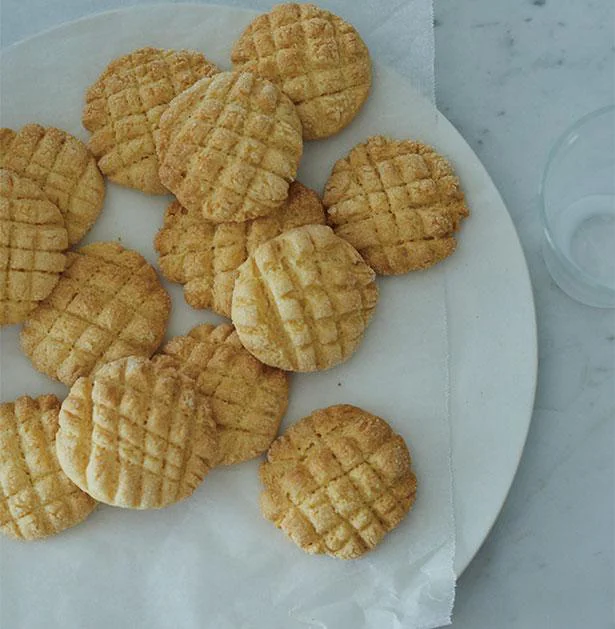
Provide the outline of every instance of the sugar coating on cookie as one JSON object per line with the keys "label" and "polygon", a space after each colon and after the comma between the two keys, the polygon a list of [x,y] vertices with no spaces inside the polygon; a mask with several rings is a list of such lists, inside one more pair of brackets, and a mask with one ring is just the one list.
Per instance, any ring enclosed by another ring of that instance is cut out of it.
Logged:
{"label": "sugar coating on cookie", "polygon": [[183,284],[185,300],[194,308],[209,308],[224,316],[230,317],[232,293],[238,268],[257,247],[283,232],[306,224],[325,224],[326,220],[322,202],[315,192],[296,181],[290,184],[288,200],[269,216],[240,223],[214,223],[203,218],[200,212],[184,208],[175,200],[166,210],[163,226],[156,236],[155,247],[159,254],[159,264],[162,275],[171,281]]}
{"label": "sugar coating on cookie", "polygon": [[61,468],[56,453],[56,440],[60,402],[54,395],[43,395],[35,399],[23,396],[14,401],[0,404],[0,531],[10,537],[23,540],[35,540],[55,534],[84,520],[95,508],[97,503],[68,479]]}
{"label": "sugar coating on cookie", "polygon": [[357,347],[371,318],[377,301],[378,293],[373,273],[353,247],[337,236],[327,226],[309,225],[288,231],[260,246],[240,267],[233,294],[232,307],[232,319],[243,345],[257,358],[266,364],[283,369],[302,372],[328,369],[348,359]]}
{"label": "sugar coating on cookie", "polygon": [[65,250],[68,246],[68,237],[64,219],[58,207],[50,201],[35,182],[0,168],[0,325],[22,322],[43,298],[47,297],[57,283],[66,262]]}
{"label": "sugar coating on cookie", "polygon": [[70,245],[78,242],[92,227],[102,209],[105,196],[105,183],[96,163],[95,157],[81,141],[63,130],[51,127],[46,128],[36,124],[28,124],[16,132],[7,128],[0,129],[0,166],[35,181],[41,188],[51,202],[58,206],[64,217]]}
{"label": "sugar coating on cookie", "polygon": [[105,365],[93,375],[77,380],[61,407],[57,440],[58,457],[64,471],[73,482],[97,500],[115,506],[138,509],[161,508],[190,496],[218,460],[216,428],[208,401],[198,392],[194,382],[174,369],[152,363],[148,358],[127,357]]}
{"label": "sugar coating on cookie", "polygon": [[113,60],[96,81],[86,92],[82,121],[85,128],[92,132],[88,146],[98,159],[99,168],[111,181],[152,194],[164,194],[168,192],[160,181],[158,174],[159,165],[155,145],[160,118],[172,99],[199,80],[220,71],[202,53],[190,50],[173,50],[145,47]]}
{"label": "sugar coating on cookie", "polygon": [[380,136],[374,136],[353,148],[348,155],[336,162],[325,187],[324,200],[329,222],[336,234],[345,239],[356,248],[370,266],[379,274],[395,275],[430,267],[453,253],[456,246],[455,232],[461,222],[469,213],[458,179],[447,160],[429,146],[410,140],[396,140]]}
{"label": "sugar coating on cookie", "polygon": [[337,16],[312,4],[291,4],[278,5],[268,13],[258,16],[245,30],[233,47],[231,59],[236,69],[253,71],[277,83],[296,105],[303,127],[304,139],[315,139],[327,137],[343,129],[355,116],[367,98],[371,83],[371,63],[368,49],[355,28]]}
{"label": "sugar coating on cookie", "polygon": [[267,450],[275,436],[288,404],[288,376],[283,371],[266,366],[253,357],[242,345],[232,325],[224,324],[216,326],[205,324],[192,329],[187,335],[175,337],[163,346],[161,354],[154,357],[154,361],[170,358],[174,360],[180,372],[194,379],[200,392],[210,401],[214,420],[217,424],[221,465],[227,465],[251,459]]}
{"label": "sugar coating on cookie", "polygon": [[21,335],[21,345],[24,352],[31,360],[36,369],[70,386],[80,377],[88,375],[100,365],[130,355],[151,356],[163,339],[170,311],[170,298],[160,283],[155,271],[138,252],[126,249],[117,243],[101,242],[88,245],[67,254],[67,267],[51,294],[32,311],[26,320]]}
{"label": "sugar coating on cookie", "polygon": [[159,173],[161,181],[177,198],[184,207],[201,212],[204,217],[215,222],[239,222],[271,214],[283,204],[288,195],[289,184],[295,177],[302,152],[301,124],[294,104],[272,82],[247,72],[223,72],[201,80],[173,100],[161,119],[157,147],[161,165]]}
{"label": "sugar coating on cookie", "polygon": [[323,553],[342,559],[357,558],[373,548],[403,520],[415,501],[417,484],[408,449],[402,437],[396,434],[384,420],[352,405],[337,405],[316,411],[294,424],[273,443],[260,470],[264,490],[261,495],[261,509],[265,518],[271,521],[302,549],[311,554]]}

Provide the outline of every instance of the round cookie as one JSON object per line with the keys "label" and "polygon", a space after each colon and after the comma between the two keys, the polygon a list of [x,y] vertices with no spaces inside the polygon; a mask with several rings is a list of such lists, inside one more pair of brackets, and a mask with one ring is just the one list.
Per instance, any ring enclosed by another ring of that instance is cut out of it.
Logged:
{"label": "round cookie", "polygon": [[337,405],[316,411],[296,423],[273,443],[259,471],[264,488],[261,496],[261,509],[265,518],[271,521],[302,549],[311,554],[323,553],[342,559],[354,559],[372,549],[403,520],[415,501],[417,485],[408,449],[402,437],[396,434],[384,420],[352,405]]}
{"label": "round cookie", "polygon": [[329,221],[337,235],[349,241],[378,274],[395,275],[430,267],[453,253],[456,246],[454,234],[463,218],[470,215],[457,179],[449,163],[429,146],[411,140],[395,140],[375,135],[353,148],[347,156],[337,161],[326,185],[324,199]]}
{"label": "round cookie", "polygon": [[296,181],[290,184],[288,200],[270,215],[241,223],[214,223],[203,218],[200,212],[184,208],[176,201],[170,204],[165,213],[164,224],[155,239],[155,247],[159,254],[159,265],[162,275],[170,280],[184,285],[184,295],[187,303],[196,308],[209,308],[224,316],[230,317],[232,293],[238,268],[257,247],[283,232],[296,227],[309,224],[325,224],[326,220],[322,203],[316,193]]}
{"label": "round cookie", "polygon": [[46,128],[36,124],[28,124],[20,129],[17,133],[7,128],[0,129],[0,167],[8,169],[37,183],[52,203],[58,206],[64,217],[70,245],[78,242],[89,230],[96,220],[102,209],[105,195],[105,185],[104,180],[96,164],[96,159],[82,142],[65,131],[51,127]]}
{"label": "round cookie", "polygon": [[56,452],[56,439],[60,401],[53,395],[43,395],[35,399],[24,395],[13,402],[0,404],[0,531],[10,537],[25,540],[34,540],[49,536],[80,523],[95,509],[97,503],[69,480],[60,467]]}
{"label": "round cookie", "polygon": [[286,370],[307,372],[327,369],[347,360],[357,347],[370,320],[378,298],[378,293],[373,272],[347,242],[339,238],[327,226],[309,225],[288,231],[260,246],[240,267],[233,294],[232,307],[232,319],[242,343],[254,356],[266,364]]}
{"label": "round cookie", "polygon": [[162,182],[185,208],[201,212],[205,218],[215,222],[239,222],[270,214],[282,205],[287,198],[289,184],[295,177],[302,152],[301,124],[294,105],[273,83],[248,72],[223,72],[201,80],[173,100],[161,119],[157,147],[161,165],[159,173]]}
{"label": "round cookie", "polygon": [[127,357],[105,365],[94,374],[77,380],[61,407],[57,443],[58,457],[65,473],[76,485],[101,502],[115,506],[138,509],[159,508],[167,506],[191,495],[218,460],[216,427],[207,401],[199,392],[191,379],[164,365],[157,365],[145,358]]}
{"label": "round cookie", "polygon": [[66,269],[51,294],[32,311],[26,320],[21,335],[21,345],[24,352],[31,360],[36,369],[70,386],[80,377],[88,375],[101,364],[132,355],[151,356],[163,339],[171,307],[170,298],[160,283],[155,271],[139,253],[112,242],[102,242],[88,245],[67,254]]}
{"label": "round cookie", "polygon": [[152,194],[166,194],[168,190],[161,184],[158,174],[159,165],[155,145],[160,118],[170,101],[197,81],[219,71],[217,67],[208,61],[202,53],[189,50],[179,51],[145,47],[113,60],[86,93],[82,120],[84,127],[93,133],[88,146],[97,158],[99,168],[111,181]]}
{"label": "round cookie", "polygon": [[217,325],[203,324],[192,329],[187,335],[175,337],[163,346],[161,353],[151,360],[158,361],[171,360],[169,364],[175,365],[181,373],[195,380],[199,391],[210,400],[214,420],[217,426],[221,464],[228,465],[251,459],[265,452],[275,437],[288,403],[288,377],[285,372],[264,365],[254,358],[242,345],[232,325],[228,324]]}
{"label": "round cookie", "polygon": [[308,140],[331,136],[347,126],[355,116],[367,98],[371,83],[371,63],[368,50],[355,28],[337,16],[312,4],[282,4],[265,14],[258,16],[245,30],[233,47],[231,59],[236,69],[253,71],[277,83],[296,105],[303,127],[303,137]]}
{"label": "round cookie", "polygon": [[68,246],[68,237],[63,217],[57,206],[50,202],[36,183],[0,168],[0,325],[13,324],[23,321],[39,302],[49,294],[56,284],[65,266],[66,259],[65,252]]}

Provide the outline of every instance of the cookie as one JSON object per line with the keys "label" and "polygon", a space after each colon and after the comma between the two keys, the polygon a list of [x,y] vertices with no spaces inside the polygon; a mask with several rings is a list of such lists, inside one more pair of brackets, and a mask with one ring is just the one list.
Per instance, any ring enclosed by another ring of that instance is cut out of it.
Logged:
{"label": "cookie", "polygon": [[370,266],[379,274],[396,275],[430,267],[453,253],[456,247],[455,232],[463,218],[470,215],[457,179],[449,163],[429,146],[410,140],[395,140],[376,135],[353,148],[347,156],[337,161],[326,185],[324,199],[329,222],[337,234],[355,247]]}
{"label": "cookie", "polygon": [[349,24],[337,16],[312,4],[282,4],[265,14],[258,16],[245,30],[233,47],[231,59],[236,69],[253,71],[277,83],[296,105],[303,127],[303,137],[309,140],[331,136],[347,126],[356,115],[368,96],[371,83],[371,63],[368,49],[356,30]]}
{"label": "cookie", "polygon": [[68,246],[68,237],[63,217],[57,206],[50,202],[36,183],[0,168],[0,325],[22,322],[39,302],[48,295],[57,283],[66,261],[65,251]]}
{"label": "cookie", "polygon": [[242,345],[232,325],[224,324],[216,326],[205,324],[192,329],[187,335],[173,338],[161,348],[162,354],[154,357],[154,361],[172,358],[180,371],[197,382],[199,392],[210,400],[214,420],[217,425],[221,463],[227,465],[251,459],[265,452],[275,437],[288,403],[288,377],[284,372],[264,365],[254,358]]}
{"label": "cookie", "polygon": [[88,245],[67,254],[67,267],[51,294],[32,311],[26,320],[21,335],[21,345],[24,352],[31,360],[36,369],[70,386],[80,377],[88,375],[101,364],[132,355],[151,356],[163,339],[170,310],[170,299],[161,284],[154,270],[140,254],[112,242],[102,242]]}
{"label": "cookie", "polygon": [[378,294],[373,272],[349,244],[336,236],[327,226],[309,225],[288,231],[260,246],[240,267],[233,294],[232,305],[232,319],[242,343],[254,356],[266,364],[286,370],[307,372],[327,369],[348,359],[358,345],[370,320],[377,301]]}
{"label": "cookie", "polygon": [[196,308],[209,308],[224,316],[230,317],[232,292],[238,268],[257,247],[288,229],[309,224],[324,224],[326,220],[322,203],[316,193],[296,181],[290,184],[288,200],[281,207],[268,216],[241,223],[213,223],[204,219],[200,212],[184,208],[176,200],[167,208],[163,226],[155,240],[155,247],[159,254],[159,264],[162,275],[171,281],[178,282],[184,285],[184,295],[187,303]]}
{"label": "cookie", "polygon": [[171,100],[200,79],[218,72],[218,68],[197,51],[185,50],[178,51],[147,47],[134,51],[112,61],[86,93],[82,121],[85,128],[93,133],[88,146],[97,158],[99,168],[111,181],[151,194],[166,194],[168,190],[161,184],[158,174],[159,165],[155,145],[160,118]]}
{"label": "cookie", "polygon": [[223,72],[201,80],[173,100],[161,119],[157,147],[161,165],[159,173],[161,181],[185,208],[201,212],[205,218],[215,222],[239,222],[270,214],[281,206],[287,198],[289,184],[295,177],[302,152],[301,124],[294,105],[274,84],[251,73]]}
{"label": "cookie", "polygon": [[218,460],[216,429],[207,400],[199,394],[193,380],[165,366],[153,364],[148,358],[128,357],[105,365],[93,375],[77,380],[61,407],[57,446],[58,457],[63,470],[73,482],[97,500],[113,506],[140,509],[164,507],[190,496]]}
{"label": "cookie", "polygon": [[36,124],[28,124],[20,129],[17,133],[7,128],[0,129],[0,166],[35,181],[41,188],[51,202],[58,206],[64,217],[70,245],[78,242],[89,230],[96,220],[102,209],[105,195],[105,186],[103,178],[96,164],[96,159],[82,142],[65,131],[51,127],[46,128]]}
{"label": "cookie", "polygon": [[264,488],[261,496],[261,509],[265,518],[271,521],[302,549],[311,554],[324,554],[343,559],[357,558],[373,548],[403,520],[415,501],[417,486],[416,478],[411,468],[411,458],[404,440],[382,419],[352,405],[337,405],[316,411],[296,423],[273,443],[259,471]]}
{"label": "cookie", "polygon": [[0,404],[0,532],[17,539],[32,540],[47,537],[80,523],[95,509],[97,503],[70,481],[61,469],[56,452],[56,439],[60,401],[54,395],[43,395],[35,399],[24,395],[13,402]]}

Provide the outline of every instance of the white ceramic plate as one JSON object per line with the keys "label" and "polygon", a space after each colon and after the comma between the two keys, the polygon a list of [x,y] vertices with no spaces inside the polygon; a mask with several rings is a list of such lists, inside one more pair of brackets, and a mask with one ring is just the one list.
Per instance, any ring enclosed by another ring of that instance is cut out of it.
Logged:
{"label": "white ceramic plate", "polygon": [[[515,473],[527,433],[532,410],[536,372],[536,333],[531,287],[523,254],[514,228],[502,200],[479,159],[445,117],[415,93],[405,79],[377,65],[374,88],[368,104],[351,129],[336,137],[334,156],[340,156],[356,142],[356,129],[371,119],[378,119],[378,131],[401,137],[418,137],[432,144],[452,159],[459,173],[473,213],[461,234],[461,245],[454,257],[432,272],[446,275],[450,365],[454,506],[457,537],[456,572],[460,575],[485,539],[503,503]],[[116,46],[114,41],[123,38],[126,12],[116,12],[87,18],[90,27],[95,27],[96,37],[84,37],[79,58],[63,58],[62,43],[67,37],[80,37],[84,21],[61,26],[11,47],[2,55],[2,126],[17,127],[33,119],[65,128],[82,137],[86,137],[79,123],[84,68],[101,68],[111,58],[129,50]],[[233,12],[233,32],[223,33],[229,48],[236,35],[254,14],[250,11],[217,7],[178,5],[171,7],[145,7],[129,9],[130,13],[142,12],[143,30],[131,34],[132,48],[147,44],[178,47],[195,45],[181,40],[168,21],[169,11],[192,12],[196,21],[211,18],[213,12]],[[152,224],[141,224],[131,243],[154,261],[150,238],[157,228],[166,199],[148,199],[135,192],[111,186],[106,206],[132,208],[147,202],[152,205]],[[23,356],[13,368],[0,373],[3,399],[19,393],[65,392],[33,371]],[[327,149],[311,144],[305,159],[317,162],[301,179],[320,191],[333,162]],[[69,110],[58,109],[65,89],[76,90],[75,107]],[[17,329],[3,332],[2,351],[17,347]],[[400,103],[407,114],[401,129],[399,112],[387,115],[390,102]],[[106,232],[120,231],[113,223],[121,215],[117,212],[104,219]],[[44,92],[40,91],[41,71],[59,77],[56,83],[46,73]],[[182,300],[179,286],[171,289],[176,307]],[[202,314],[187,314],[193,324],[203,320]],[[228,66],[228,58],[212,58],[222,66]],[[88,240],[100,239],[98,225]],[[206,39],[199,48],[208,51]],[[29,373],[28,379],[15,375]]]}

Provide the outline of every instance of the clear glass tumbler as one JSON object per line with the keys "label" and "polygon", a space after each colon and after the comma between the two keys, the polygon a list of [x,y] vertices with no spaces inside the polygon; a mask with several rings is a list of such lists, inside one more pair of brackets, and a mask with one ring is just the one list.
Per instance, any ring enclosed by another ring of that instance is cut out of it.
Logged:
{"label": "clear glass tumbler", "polygon": [[589,114],[578,121],[561,136],[552,149],[547,162],[540,186],[540,201],[544,231],[543,254],[547,268],[555,281],[569,296],[585,304],[596,307],[615,308],[615,106],[609,106]]}

